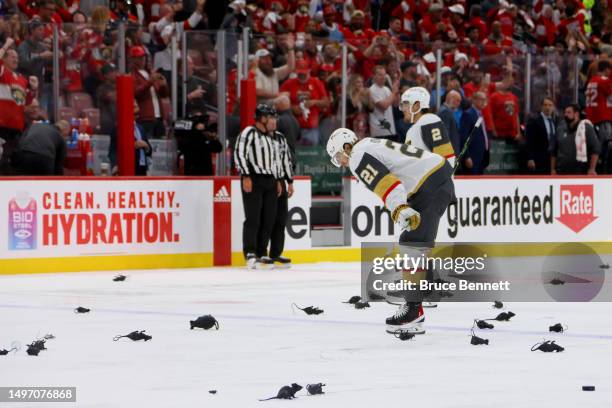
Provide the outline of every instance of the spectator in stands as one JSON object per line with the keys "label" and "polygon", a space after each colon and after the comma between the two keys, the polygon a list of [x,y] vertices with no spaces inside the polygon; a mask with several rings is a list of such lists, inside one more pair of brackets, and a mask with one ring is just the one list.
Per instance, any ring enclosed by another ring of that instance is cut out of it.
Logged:
{"label": "spectator in stands", "polygon": [[348,44],[352,47],[357,47],[364,46],[374,38],[375,34],[373,30],[365,27],[365,13],[361,10],[354,10],[351,15],[349,24],[343,28],[343,35]]}
{"label": "spectator in stands", "polygon": [[[182,116],[189,116],[193,112],[197,111],[204,112],[206,111],[206,101],[205,97],[210,92],[214,92],[214,85],[198,76],[194,75],[194,63],[191,56],[187,56],[187,92],[186,101],[187,105],[185,114]],[[180,103],[182,99],[179,99],[179,105]]]}
{"label": "spectator in stands", "polygon": [[273,102],[279,95],[279,86],[280,82],[285,80],[295,69],[295,53],[294,49],[295,43],[292,36],[287,36],[288,55],[287,64],[275,69],[272,64],[272,60],[270,52],[266,49],[259,49],[255,54],[257,61],[257,69],[255,70],[256,92],[258,101],[262,102]]}
{"label": "spectator in stands", "polygon": [[372,111],[373,107],[369,89],[365,87],[363,78],[358,74],[354,74],[349,77],[347,87],[346,116],[347,114],[347,126],[352,129],[352,122],[357,115],[366,115]]}
{"label": "spectator in stands", "polygon": [[459,80],[460,84],[466,83],[468,78],[469,60],[466,54],[461,52],[457,52],[454,56],[454,61],[453,72],[455,77]]}
{"label": "spectator in stands", "polygon": [[[96,89],[103,81],[103,77],[100,71],[105,64],[112,61],[107,59],[108,54],[112,54],[112,52],[105,43],[106,32],[107,26],[110,22],[110,12],[108,8],[103,6],[95,6],[91,13],[89,27],[84,29],[80,41],[86,48],[86,53],[81,68],[82,72],[83,86],[90,95],[95,95]],[[130,44],[126,40],[126,47]]]}
{"label": "spectator in stands", "polygon": [[433,2],[429,8],[429,13],[426,14],[420,22],[420,30],[421,39],[425,42],[430,42],[442,39],[444,38],[447,31],[450,27],[450,22],[447,18],[443,17],[443,6],[441,3]]}
{"label": "spectator in stands", "polygon": [[526,124],[526,142],[527,166],[528,170],[535,174],[550,174],[551,168],[550,162],[552,143],[555,137],[556,129],[558,124],[557,121],[554,101],[549,97],[545,97],[542,102],[540,112],[529,119]]}
{"label": "spectator in stands", "polygon": [[393,116],[392,105],[398,102],[399,86],[399,79],[394,80],[391,89],[385,85],[386,79],[386,72],[384,67],[379,65],[374,68],[373,82],[369,89],[369,93],[373,109],[369,116],[370,137],[378,137],[387,138],[391,140],[397,140],[397,136]]}
{"label": "spectator in stands", "polygon": [[102,134],[110,134],[116,125],[117,120],[116,113],[116,81],[117,71],[114,64],[108,63],[102,67],[101,72],[104,77],[104,82],[98,87],[96,92],[98,109],[100,110],[100,125]]}
{"label": "spectator in stands", "polygon": [[553,46],[554,42],[557,31],[556,25],[553,19],[553,7],[549,4],[545,4],[542,8],[539,18],[535,21],[535,35],[537,40],[537,44],[541,47]]}
{"label": "spectator in stands", "polygon": [[30,176],[44,176],[63,175],[64,162],[66,155],[66,140],[70,133],[70,126],[68,122],[63,120],[58,122],[54,125],[43,122],[44,117],[39,114],[35,117],[31,117],[31,124],[25,132],[19,143],[15,157],[16,174]]}
{"label": "spectator in stands", "polygon": [[[461,174],[481,175],[489,164],[489,140],[485,124],[483,123],[478,130],[473,133],[465,154],[460,164],[461,168]],[[456,151],[460,152],[468,141],[467,139],[479,118],[483,118],[483,110],[487,104],[487,96],[482,92],[475,92],[472,97],[472,106],[463,113],[460,124],[460,133],[461,137],[460,148]]]}
{"label": "spectator in stands", "polygon": [[335,20],[335,9],[331,6],[326,6],[323,10],[323,19],[325,20],[321,24],[321,29],[325,30],[329,33],[328,40],[336,42],[341,42],[345,39],[342,33],[342,28]]}
{"label": "spectator in stands", "polygon": [[165,136],[166,132],[165,126],[163,121],[164,113],[163,107],[161,99],[169,96],[167,83],[163,75],[159,73],[155,73],[151,74],[145,67],[145,59],[146,53],[143,47],[137,46],[130,49],[130,55],[132,66],[131,74],[134,79],[134,92],[135,98],[139,106],[139,121],[146,139],[153,138],[159,138]]}
{"label": "spectator in stands", "polygon": [[[29,28],[30,34],[28,39],[20,44],[18,48],[19,58],[19,71],[26,76],[34,76],[38,78],[39,84],[43,84],[45,77],[45,71],[51,63],[53,56],[53,52],[44,41],[45,37],[45,30],[44,26],[40,20],[36,18],[29,23]],[[47,109],[51,106],[49,99],[51,96],[49,93],[50,89],[45,89],[47,95],[44,95],[47,102],[43,104],[43,108]]]}
{"label": "spectator in stands", "polygon": [[252,26],[251,16],[247,13],[246,8],[246,0],[233,0],[229,5],[231,12],[226,14],[221,25],[220,29],[230,31],[237,33],[241,33],[243,28],[246,27]]}
{"label": "spectator in stands", "polygon": [[169,84],[171,78],[172,62],[171,39],[174,37],[179,39],[184,31],[196,28],[203,17],[203,11],[206,0],[197,0],[196,8],[192,15],[185,21],[175,21],[176,14],[182,10],[182,2],[177,2],[170,6],[162,6],[163,9],[162,16],[154,26],[154,32],[155,36],[159,41],[159,51],[154,54],[153,71],[162,73]]}
{"label": "spectator in stands", "polygon": [[[482,19],[481,15],[482,11],[480,4],[472,4],[469,14],[469,21],[466,26],[477,29],[478,40],[482,41],[486,38],[487,34],[488,27],[486,22]],[[472,42],[475,44],[477,42]]]}
{"label": "spectator in stands", "polygon": [[290,152],[291,152],[292,162],[295,166],[296,160],[295,161],[296,153],[296,145],[297,141],[300,136],[300,125],[291,109],[291,102],[289,96],[283,94],[276,99],[275,110],[276,108],[278,114],[277,125],[277,130],[283,134],[289,146]]}
{"label": "spectator in stands", "polygon": [[490,108],[493,119],[494,129],[492,129],[492,137],[509,141],[518,141],[520,137],[519,108],[518,99],[514,94],[506,89],[502,88],[491,94],[489,101]]}
{"label": "spectator in stands", "polygon": [[456,111],[460,110],[462,98],[460,93],[452,89],[451,91],[447,92],[445,96],[444,102],[437,114],[440,118],[446,127],[448,132],[449,138],[455,152],[460,152],[460,136],[459,131],[460,115],[458,120],[456,116]]}
{"label": "spectator in stands", "polygon": [[400,87],[408,87],[408,88],[412,87],[417,86],[417,69],[418,63],[411,60],[402,62],[400,66],[401,75],[400,80]]}
{"label": "spectator in stands", "polygon": [[483,42],[483,51],[484,55],[498,55],[504,53],[509,53],[512,49],[513,44],[512,39],[504,35],[502,29],[502,24],[498,21],[496,21],[491,24],[491,30],[490,34]]}
{"label": "spectator in stands", "polygon": [[28,83],[25,77],[16,72],[19,61],[18,53],[12,47],[14,43],[12,38],[8,37],[0,50],[0,113],[0,156],[0,175],[10,175],[12,171],[12,166],[11,162],[13,153],[18,143],[18,141],[25,124],[24,109],[27,99]]}
{"label": "spectator in stands", "polygon": [[[143,126],[138,123],[139,114],[140,110],[139,105],[135,100],[134,105],[134,116],[135,120],[134,127],[134,131],[135,175],[140,176],[146,176],[147,174],[149,163],[149,158],[152,154],[152,148]],[[111,166],[112,174],[117,174],[118,170],[117,156],[118,152],[117,137],[117,127],[115,126],[110,135],[110,140],[108,156]]]}
{"label": "spectator in stands", "polygon": [[324,45],[321,52],[318,57],[316,63],[319,67],[319,69],[327,69],[331,68],[332,72],[340,73],[342,65],[340,55],[340,46],[336,43],[331,42]]}
{"label": "spectator in stands", "polygon": [[447,35],[450,40],[454,42],[458,41],[465,37],[466,33],[465,28],[465,7],[461,4],[457,3],[447,8],[450,13],[450,24],[447,30]]}
{"label": "spectator in stands", "polygon": [[301,60],[296,63],[296,67],[297,78],[288,79],[281,87],[281,92],[288,92],[290,97],[293,111],[300,124],[301,130],[300,143],[304,145],[319,145],[321,140],[321,134],[319,128],[319,124],[321,112],[325,111],[329,106],[330,102],[324,85],[319,79],[310,76],[310,71],[308,64],[305,60]]}
{"label": "spectator in stands", "polygon": [[596,167],[600,150],[600,145],[593,127],[589,121],[581,120],[580,115],[580,109],[579,105],[574,104],[567,106],[564,110],[564,120],[559,123],[551,149],[552,154],[551,161],[551,174],[583,174],[596,175]]}
{"label": "spectator in stands", "polygon": [[[449,89],[449,83],[453,77],[452,68],[447,66],[442,66],[440,70],[441,82],[440,90],[440,94],[441,98],[446,94]],[[433,88],[430,93],[430,104],[429,108],[432,110],[435,110],[437,106],[437,88]],[[443,102],[442,98],[440,102]]]}
{"label": "spectator in stands", "polygon": [[597,63],[597,73],[590,80],[587,85],[586,92],[586,116],[593,124],[597,130],[598,138],[601,144],[601,168],[603,173],[610,173],[609,165],[610,145],[612,138],[612,90],[611,65],[610,60],[603,59]]}

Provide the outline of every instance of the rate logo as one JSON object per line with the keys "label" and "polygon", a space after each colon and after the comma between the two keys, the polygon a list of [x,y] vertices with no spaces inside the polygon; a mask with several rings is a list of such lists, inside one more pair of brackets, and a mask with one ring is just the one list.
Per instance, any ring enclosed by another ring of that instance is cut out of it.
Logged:
{"label": "rate logo", "polygon": [[578,233],[591,223],[597,218],[594,213],[594,186],[592,185],[560,185],[560,216],[555,218],[576,233]]}

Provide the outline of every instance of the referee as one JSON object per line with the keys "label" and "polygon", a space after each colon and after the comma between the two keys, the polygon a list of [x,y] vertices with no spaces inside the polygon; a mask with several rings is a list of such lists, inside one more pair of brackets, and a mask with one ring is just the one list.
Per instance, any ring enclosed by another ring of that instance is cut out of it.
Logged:
{"label": "referee", "polygon": [[290,147],[284,134],[278,131],[273,131],[274,139],[277,145],[277,178],[281,185],[281,193],[277,200],[277,204],[276,215],[271,237],[270,246],[270,257],[275,266],[280,267],[289,267],[291,262],[290,258],[282,257],[281,255],[284,249],[285,235],[285,230],[288,213],[288,199],[294,194],[293,181],[293,170],[294,166]]}
{"label": "referee", "polygon": [[278,148],[274,136],[277,121],[276,112],[272,107],[264,104],[258,104],[255,111],[255,124],[244,129],[236,140],[234,152],[234,160],[241,175],[242,192],[245,215],[245,220],[243,226],[243,250],[247,263],[248,268],[253,269],[264,264],[274,263],[267,255],[267,248],[275,221],[275,216],[277,208],[277,200],[282,190],[281,183],[277,181],[278,167]]}

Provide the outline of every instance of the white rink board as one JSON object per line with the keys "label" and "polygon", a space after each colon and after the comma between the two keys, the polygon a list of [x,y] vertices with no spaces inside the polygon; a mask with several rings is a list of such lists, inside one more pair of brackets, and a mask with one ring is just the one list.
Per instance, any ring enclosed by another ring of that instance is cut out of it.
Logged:
{"label": "white rink board", "polygon": [[[476,179],[455,179],[455,191],[459,201],[457,207],[450,207],[440,221],[437,242],[554,242],[607,241],[612,240],[612,214],[609,210],[612,202],[612,179],[603,177],[597,178],[487,178]],[[351,233],[351,247],[359,247],[362,241],[375,242],[396,241],[400,235],[389,221],[388,213],[384,211],[382,201],[373,193],[352,178],[350,182]],[[493,225],[494,200],[500,200],[498,217],[499,224]],[[503,197],[509,197],[513,203],[509,206],[506,202],[506,218],[503,222]],[[576,232],[566,224],[589,223]],[[539,217],[537,224],[533,217],[534,210]],[[484,199],[489,199],[485,212]],[[519,205],[514,203],[518,195]],[[520,224],[516,222],[517,211]]]}
{"label": "white rink board", "polygon": [[[213,239],[212,180],[160,180],[143,178],[138,180],[86,179],[66,179],[2,181],[0,196],[0,259],[19,258],[49,258],[79,256],[148,254],[211,253]],[[14,221],[21,235],[33,234],[33,238],[18,241],[9,231],[9,224]],[[32,207],[27,211],[20,211],[28,205]],[[22,221],[27,221],[24,229]]]}

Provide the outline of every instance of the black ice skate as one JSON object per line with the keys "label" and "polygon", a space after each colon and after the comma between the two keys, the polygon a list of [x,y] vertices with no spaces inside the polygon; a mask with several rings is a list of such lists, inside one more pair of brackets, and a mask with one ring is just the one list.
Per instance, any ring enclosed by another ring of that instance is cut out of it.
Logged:
{"label": "black ice skate", "polygon": [[280,256],[272,258],[273,263],[275,268],[281,269],[285,269],[290,268],[291,264],[291,259],[285,257]]}
{"label": "black ice skate", "polygon": [[270,257],[266,256],[261,256],[263,257],[258,258],[255,264],[255,268],[258,269],[270,269],[274,267],[274,262]]}
{"label": "black ice skate", "polygon": [[416,334],[424,334],[425,330],[422,326],[425,319],[423,308],[421,303],[404,303],[393,316],[386,319],[387,328],[386,329],[387,333],[392,334],[396,333],[399,330]]}

